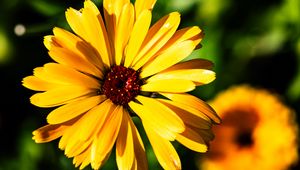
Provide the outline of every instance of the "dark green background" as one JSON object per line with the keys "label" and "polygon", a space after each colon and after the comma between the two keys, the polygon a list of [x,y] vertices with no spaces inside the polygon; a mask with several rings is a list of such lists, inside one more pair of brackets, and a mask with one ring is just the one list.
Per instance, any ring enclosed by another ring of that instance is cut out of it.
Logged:
{"label": "dark green background", "polygon": [[[205,31],[205,37],[202,43],[203,47],[192,54],[190,58],[207,58],[215,63],[214,69],[217,74],[217,78],[213,83],[198,88],[192,93],[206,100],[212,99],[219,92],[233,85],[242,84],[249,84],[253,86],[267,89],[280,95],[284,103],[296,111],[299,123],[300,98],[300,0],[294,0],[201,0],[158,0],[153,13],[153,19],[156,20],[173,11],[180,11],[182,20],[180,27],[199,25]],[[0,150],[0,170],[48,170],[65,170],[73,169],[72,160],[65,157],[62,151],[57,148],[57,140],[51,143],[43,144],[35,144],[31,139],[31,131],[47,123],[45,119],[50,110],[37,108],[29,103],[29,98],[34,92],[21,86],[22,78],[32,74],[32,69],[51,61],[43,44],[43,36],[50,34],[53,27],[57,26],[69,29],[65,20],[64,13],[67,7],[82,8],[82,0],[1,0],[0,5],[0,71],[1,75],[0,90],[0,127],[1,131]],[[183,164],[183,169],[195,169],[199,155],[175,143]],[[147,140],[145,138],[150,169],[160,169]],[[27,30],[23,36],[17,36],[14,31],[16,25],[23,24]],[[107,163],[103,169],[117,169],[113,156]],[[97,0],[98,7],[102,8],[101,1]],[[290,169],[296,169],[300,166],[296,165]],[[135,121],[139,127],[139,121]]]}

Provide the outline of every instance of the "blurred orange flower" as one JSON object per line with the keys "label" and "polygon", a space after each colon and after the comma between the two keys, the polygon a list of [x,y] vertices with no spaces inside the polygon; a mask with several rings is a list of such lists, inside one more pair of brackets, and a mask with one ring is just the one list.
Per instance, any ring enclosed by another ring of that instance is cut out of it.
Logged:
{"label": "blurred orange flower", "polygon": [[216,136],[215,140],[211,144],[210,149],[207,156],[202,159],[200,166],[202,170],[284,170],[289,168],[292,164],[296,162],[298,158],[297,149],[297,126],[295,122],[295,116],[294,112],[282,103],[277,96],[272,94],[267,91],[250,87],[246,85],[234,87],[218,95],[211,103],[211,104],[223,120],[222,125],[212,128]]}

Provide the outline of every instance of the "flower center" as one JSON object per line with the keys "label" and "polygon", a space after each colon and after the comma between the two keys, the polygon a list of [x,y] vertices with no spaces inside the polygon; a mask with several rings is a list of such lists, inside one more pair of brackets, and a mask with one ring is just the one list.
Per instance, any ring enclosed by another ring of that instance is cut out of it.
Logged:
{"label": "flower center", "polygon": [[142,81],[139,78],[139,72],[136,71],[130,68],[127,68],[123,66],[112,66],[109,72],[107,72],[104,78],[104,82],[102,86],[102,92],[114,103],[118,105],[126,105],[131,101],[139,94],[140,90],[140,86],[142,85]]}
{"label": "flower center", "polygon": [[217,160],[218,159],[223,159],[228,153],[224,148],[231,150],[236,147],[240,150],[245,149],[251,149],[255,144],[255,140],[253,137],[253,133],[258,124],[259,120],[259,116],[256,110],[250,108],[246,110],[240,109],[236,109],[230,110],[223,114],[222,121],[222,127],[212,127],[216,137],[211,143],[209,158]]}
{"label": "flower center", "polygon": [[226,126],[233,127],[235,130],[235,134],[233,139],[236,145],[237,145],[242,148],[251,147],[254,143],[252,136],[254,134],[252,134],[258,123],[259,119],[258,115],[254,109],[248,108],[248,110],[234,110],[231,112],[226,113],[223,118],[225,127]]}

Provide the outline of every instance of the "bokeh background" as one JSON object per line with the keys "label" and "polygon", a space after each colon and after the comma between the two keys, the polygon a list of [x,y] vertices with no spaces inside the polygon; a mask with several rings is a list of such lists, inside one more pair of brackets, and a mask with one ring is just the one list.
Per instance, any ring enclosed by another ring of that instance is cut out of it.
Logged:
{"label": "bokeh background", "polygon": [[[300,0],[294,0],[174,0],[158,0],[153,12],[154,21],[173,11],[180,11],[182,20],[180,27],[199,25],[205,31],[205,37],[202,43],[202,48],[194,52],[189,58],[205,58],[211,60],[215,63],[214,70],[217,74],[217,79],[211,84],[199,87],[192,93],[206,100],[212,99],[221,91],[238,84],[249,84],[255,87],[263,88],[278,94],[286,105],[295,110],[297,114],[297,120],[299,124],[300,109]],[[21,82],[22,78],[32,74],[32,69],[45,63],[51,61],[43,44],[43,36],[50,34],[54,25],[69,29],[65,19],[64,12],[69,6],[80,10],[83,0],[0,0],[0,71],[1,75],[0,90],[0,170],[48,170],[66,170],[75,169],[72,164],[72,160],[65,157],[62,151],[57,148],[58,140],[45,144],[34,144],[31,132],[46,123],[45,119],[50,110],[38,108],[30,104],[29,98],[34,92],[22,87]],[[183,169],[197,169],[197,160],[200,155],[174,143],[182,160]],[[161,169],[142,131],[145,141],[150,169]],[[102,169],[116,169],[114,153]],[[101,9],[102,0],[94,0]],[[299,164],[295,164],[289,169],[299,169]],[[135,120],[136,124],[140,126],[139,120]]]}

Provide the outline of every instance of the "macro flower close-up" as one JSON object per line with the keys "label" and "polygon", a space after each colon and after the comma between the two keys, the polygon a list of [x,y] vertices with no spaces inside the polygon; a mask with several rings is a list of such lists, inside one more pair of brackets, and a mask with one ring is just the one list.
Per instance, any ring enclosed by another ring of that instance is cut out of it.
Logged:
{"label": "macro flower close-up", "polygon": [[199,163],[200,168],[204,170],[250,170],[254,169],[259,170],[288,170],[298,161],[298,126],[295,120],[295,112],[281,102],[278,96],[264,89],[259,89],[246,85],[232,87],[225,91],[220,93],[217,97],[210,102],[211,106],[217,111],[222,119],[222,126],[214,127],[213,130],[216,136],[215,140],[210,145],[211,149]]}
{"label": "macro flower close-up", "polygon": [[158,161],[163,169],[181,169],[181,161],[172,143],[175,140],[191,150],[198,152],[206,152],[208,144],[213,138],[212,125],[220,123],[220,119],[214,110],[202,100],[188,93],[194,90],[198,86],[210,83],[215,79],[212,62],[205,59],[197,59],[185,60],[199,45],[204,35],[202,30],[196,26],[178,29],[180,22],[180,15],[177,11],[169,14],[152,24],[152,10],[157,0],[136,0],[133,5],[129,0],[103,0],[103,13],[91,0],[86,0],[81,10],[70,8],[65,12],[66,19],[72,31],[56,27],[53,30],[53,35],[44,36],[44,44],[53,62],[47,63],[40,67],[35,68],[32,76],[28,76],[23,79],[23,86],[38,92],[29,99],[33,105],[43,108],[54,108],[47,116],[47,124],[33,132],[33,139],[38,143],[50,142],[60,137],[58,147],[65,152],[66,157],[73,158],[73,165],[82,169],[90,164],[93,169],[100,169],[112,153],[115,152],[118,169],[148,169],[144,144],[139,131],[131,117],[138,117],[141,122]]}

